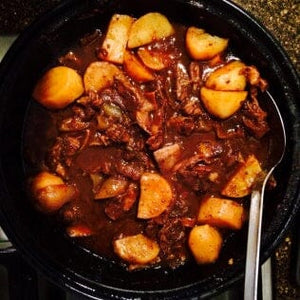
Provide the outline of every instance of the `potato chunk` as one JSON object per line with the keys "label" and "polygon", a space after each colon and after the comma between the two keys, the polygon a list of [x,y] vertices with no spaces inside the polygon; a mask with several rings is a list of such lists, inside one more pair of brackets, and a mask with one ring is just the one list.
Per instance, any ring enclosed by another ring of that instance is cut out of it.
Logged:
{"label": "potato chunk", "polygon": [[262,171],[260,164],[256,157],[254,155],[250,155],[246,160],[238,169],[224,187],[221,192],[222,195],[234,198],[240,198],[245,196],[251,193],[251,188],[255,182],[258,176]]}
{"label": "potato chunk", "polygon": [[212,114],[212,115],[221,119],[225,119],[229,117],[239,110],[242,105],[242,102],[247,99],[248,91],[218,91],[204,87],[201,87],[200,93],[201,99],[207,111]]}
{"label": "potato chunk", "polygon": [[132,264],[144,265],[150,263],[155,260],[158,255],[160,250],[158,244],[154,241],[150,239],[142,234],[136,234],[138,235],[129,236],[115,240],[113,243],[114,252],[121,258],[126,261]]}
{"label": "potato chunk", "polygon": [[207,79],[205,84],[207,88],[218,90],[237,91],[243,91],[246,86],[246,77],[242,72],[245,66],[241,61],[232,61],[225,65],[212,72]]}
{"label": "potato chunk", "polygon": [[41,211],[45,213],[52,213],[58,210],[65,204],[73,199],[76,195],[76,190],[73,186],[65,184],[61,178],[55,175],[48,172],[41,172],[32,180],[31,185],[31,189],[35,203],[36,207]]}
{"label": "potato chunk", "polygon": [[138,82],[145,82],[154,80],[155,78],[150,70],[148,70],[136,56],[128,51],[126,51],[124,57],[124,68],[126,72],[127,72],[129,76]]}
{"label": "potato chunk", "polygon": [[241,229],[244,219],[245,214],[244,209],[240,204],[234,201],[226,199],[210,197],[207,197],[201,202],[200,207],[198,214],[198,222],[202,224],[207,224],[218,227],[223,228],[228,228],[236,230]]}
{"label": "potato chunk", "polygon": [[33,179],[32,184],[32,189],[33,193],[35,193],[39,190],[48,186],[65,184],[64,183],[61,177],[58,176],[53,174],[46,171],[42,171]]}
{"label": "potato chunk", "polygon": [[108,87],[112,85],[115,77],[116,75],[121,74],[121,72],[118,67],[111,63],[103,61],[97,61],[99,62],[94,62],[89,65],[85,72],[84,77],[84,84],[86,92],[90,91],[94,91],[96,92]]}
{"label": "potato chunk", "polygon": [[131,16],[125,15],[116,14],[112,16],[110,21],[106,35],[99,53],[99,57],[103,60],[108,61],[115,63],[122,64],[124,59],[124,55],[128,39],[131,26],[134,20]]}
{"label": "potato chunk", "polygon": [[207,33],[202,29],[195,27],[189,27],[186,34],[186,48],[189,54],[193,59],[200,60],[208,60],[212,58],[225,50],[228,44],[228,39],[217,37],[219,36],[214,36]]}
{"label": "potato chunk", "polygon": [[71,103],[80,96],[84,91],[82,80],[81,76],[73,69],[68,67],[63,66],[59,66],[50,69],[44,74],[38,82],[34,89],[33,94],[33,98],[41,104],[47,108],[52,109],[61,109],[65,107]]}
{"label": "potato chunk", "polygon": [[189,247],[195,259],[198,264],[205,264],[214,263],[218,259],[222,244],[223,240],[221,234],[213,227],[209,225],[202,225],[198,226],[195,226],[191,231],[189,235],[188,242]]}
{"label": "potato chunk", "polygon": [[173,196],[171,187],[167,181],[163,177],[156,173],[145,173],[141,176],[140,183],[140,197],[139,201],[137,217],[142,219],[146,219],[153,218],[158,216],[167,209],[171,202]]}
{"label": "potato chunk", "polygon": [[156,51],[151,51],[146,48],[139,48],[137,52],[138,55],[145,65],[150,69],[158,71],[168,67],[169,63],[169,56],[167,59],[163,54]]}
{"label": "potato chunk", "polygon": [[148,44],[161,39],[169,36],[174,33],[174,28],[165,16],[159,13],[155,12],[151,12],[144,15],[138,19],[132,24],[131,29],[129,35],[128,44],[128,48],[134,48]]}

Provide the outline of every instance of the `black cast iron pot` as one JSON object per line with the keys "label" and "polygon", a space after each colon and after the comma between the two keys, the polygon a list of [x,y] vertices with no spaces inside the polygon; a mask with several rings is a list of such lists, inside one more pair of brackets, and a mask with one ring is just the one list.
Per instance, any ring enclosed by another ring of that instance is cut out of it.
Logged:
{"label": "black cast iron pot", "polygon": [[[9,51],[1,64],[0,75],[0,131],[1,136],[0,149],[1,156],[0,163],[0,209],[1,225],[16,248],[33,267],[59,286],[77,291],[82,294],[97,298],[154,298],[182,299],[194,297],[204,298],[221,291],[242,278],[244,272],[247,226],[224,246],[220,259],[216,264],[209,266],[197,266],[193,263],[189,263],[175,270],[165,269],[149,269],[129,273],[117,264],[93,254],[79,247],[61,233],[54,223],[34,211],[27,200],[24,187],[25,177],[22,142],[24,125],[33,87],[45,68],[86,34],[91,33],[97,28],[105,30],[105,26],[113,13],[125,13],[137,17],[150,11],[158,11],[164,14],[172,21],[207,28],[210,32],[230,38],[231,48],[246,64],[255,64],[270,84],[269,90],[277,102],[285,123],[287,134],[287,148],[285,157],[275,174],[278,181],[278,187],[267,195],[262,241],[262,261],[266,260],[283,237],[296,214],[300,205],[299,186],[300,167],[299,163],[300,129],[299,95],[300,85],[297,75],[285,53],[271,35],[258,23],[241,9],[228,1],[212,0],[187,1],[177,0],[109,0],[90,1],[76,0],[67,2],[47,14],[21,34]],[[234,265],[228,265],[228,259],[234,257]]]}

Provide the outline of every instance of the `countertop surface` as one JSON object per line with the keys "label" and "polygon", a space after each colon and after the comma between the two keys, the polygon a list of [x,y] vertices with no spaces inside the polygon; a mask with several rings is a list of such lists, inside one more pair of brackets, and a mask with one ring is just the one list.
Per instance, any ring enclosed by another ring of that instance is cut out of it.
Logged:
{"label": "countertop surface", "polygon": [[[253,16],[270,31],[286,51],[299,74],[300,72],[300,63],[299,59],[300,47],[300,0],[234,0],[233,2],[237,4]],[[0,0],[0,36],[6,35],[9,43],[14,39],[14,36],[24,30],[34,20],[41,14],[62,2],[61,0]],[[292,246],[292,239],[289,234],[274,255],[274,260],[276,264],[274,275],[274,281],[276,288],[276,299],[300,299],[300,295],[299,288],[289,282],[289,276],[287,266],[289,263],[289,256]]]}

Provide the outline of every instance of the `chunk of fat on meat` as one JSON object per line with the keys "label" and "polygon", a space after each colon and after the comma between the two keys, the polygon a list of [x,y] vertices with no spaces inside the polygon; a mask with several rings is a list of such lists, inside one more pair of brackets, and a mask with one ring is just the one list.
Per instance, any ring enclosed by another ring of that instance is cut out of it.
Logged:
{"label": "chunk of fat on meat", "polygon": [[163,147],[159,149],[154,152],[154,156],[162,172],[163,171],[168,171],[172,169],[179,159],[181,154],[181,147],[176,143],[177,144],[168,145]]}

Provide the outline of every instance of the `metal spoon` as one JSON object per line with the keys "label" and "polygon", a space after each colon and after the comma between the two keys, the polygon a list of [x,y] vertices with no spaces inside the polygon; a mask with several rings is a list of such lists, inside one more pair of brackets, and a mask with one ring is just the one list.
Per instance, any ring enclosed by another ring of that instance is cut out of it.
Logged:
{"label": "metal spoon", "polygon": [[269,171],[265,177],[261,185],[256,187],[253,191],[251,195],[250,213],[249,218],[248,238],[246,260],[245,282],[244,291],[244,300],[257,300],[258,280],[260,256],[261,233],[263,210],[263,206],[264,194],[267,182],[272,173],[276,167],[281,161],[284,155],[286,144],[286,135],[282,118],[276,103],[271,95],[267,90],[266,95],[266,100],[268,107],[271,124],[275,124],[274,132],[276,132],[275,136],[276,140],[272,140],[273,144],[270,145],[270,150],[271,154],[267,169]]}

